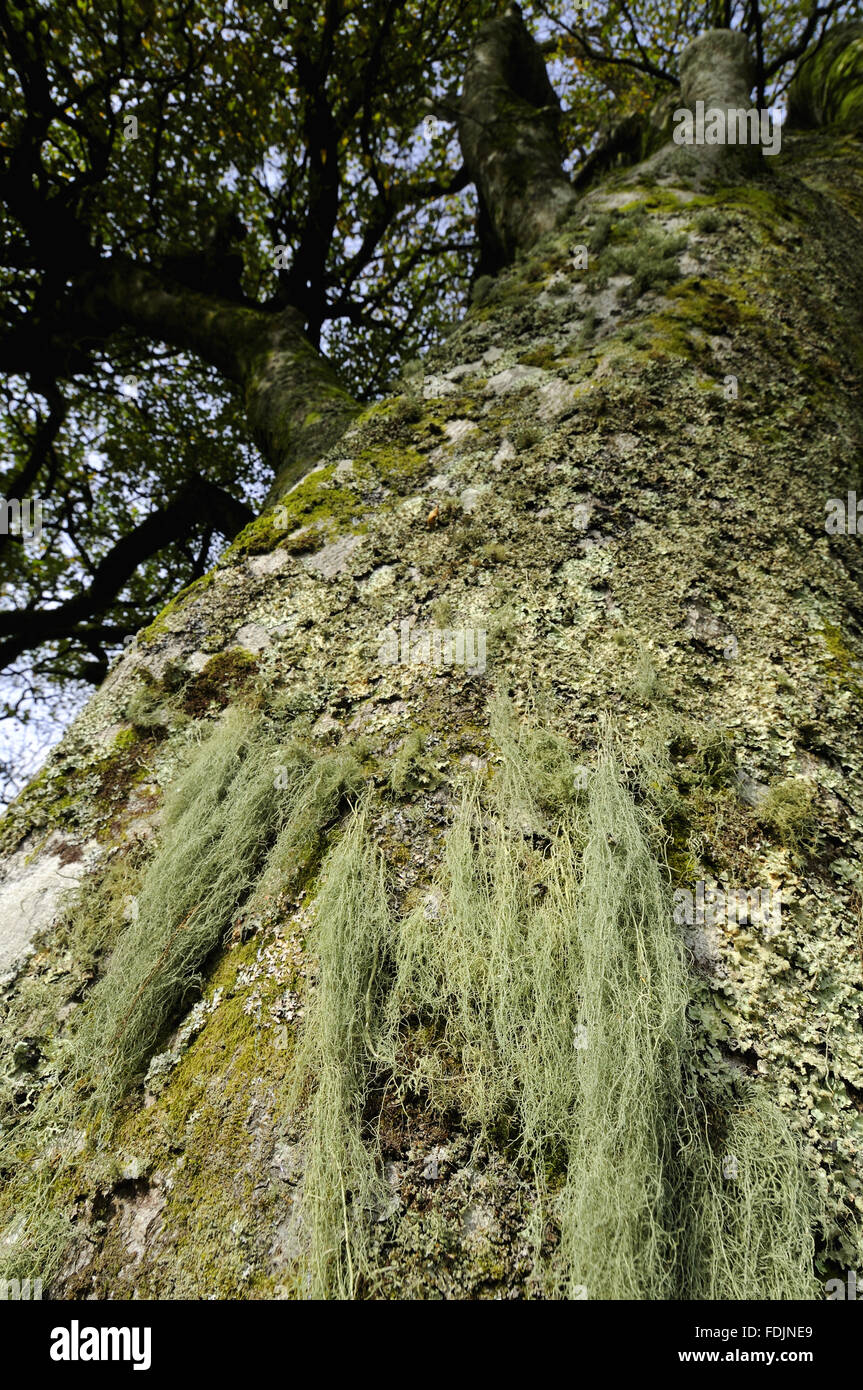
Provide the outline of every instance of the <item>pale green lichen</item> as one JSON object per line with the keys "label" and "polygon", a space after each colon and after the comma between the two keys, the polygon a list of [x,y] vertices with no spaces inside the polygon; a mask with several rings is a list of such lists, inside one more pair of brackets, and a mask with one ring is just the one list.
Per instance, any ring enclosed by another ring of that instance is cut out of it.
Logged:
{"label": "pale green lichen", "polygon": [[[533,1273],[547,1293],[605,1298],[806,1297],[813,1294],[814,1191],[795,1139],[765,1095],[725,1070],[703,1073],[687,1020],[688,978],[667,895],[638,812],[608,750],[591,773],[586,815],[580,811],[575,765],[557,741],[557,765],[567,781],[550,795],[559,815],[552,841],[540,858],[523,839],[525,821],[538,825],[533,776],[536,736],[515,740],[500,719],[504,759],[496,780],[496,814],[490,826],[475,789],[467,793],[448,836],[439,890],[392,929],[380,866],[357,820],[325,869],[316,940],[322,981],[311,997],[301,1075],[316,1080],[310,1122],[313,1163],[307,1174],[315,1291],[343,1297],[375,1286],[367,1227],[388,1204],[370,1127],[362,1124],[375,1071],[383,1068],[396,1095],[419,1094],[443,1114],[456,1106],[483,1144],[502,1144],[537,1185],[535,1250],[547,1219],[561,1230],[557,1253]],[[389,953],[395,957],[394,979],[387,984]]]}

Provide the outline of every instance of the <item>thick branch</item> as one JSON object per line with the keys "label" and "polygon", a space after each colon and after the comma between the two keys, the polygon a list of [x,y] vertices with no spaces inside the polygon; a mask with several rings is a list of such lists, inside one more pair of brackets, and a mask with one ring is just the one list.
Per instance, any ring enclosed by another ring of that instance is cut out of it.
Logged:
{"label": "thick branch", "polygon": [[[704,112],[722,112],[722,127],[737,134],[736,113],[751,110],[750,94],[757,72],[745,34],[735,30],[713,29],[698,36],[685,49],[680,62],[681,101],[679,110],[688,112],[690,121],[694,123],[700,102]],[[667,144],[648,164],[653,173],[683,172],[689,177],[706,181],[749,176],[763,166],[760,144],[747,140],[742,143],[692,143],[684,138],[683,143]],[[675,127],[675,138],[686,133],[683,125]]]}
{"label": "thick branch", "polygon": [[858,130],[863,128],[863,22],[839,24],[803,58],[789,89],[789,123],[802,128],[810,128],[831,124]]}
{"label": "thick branch", "polygon": [[692,108],[699,99],[708,107],[723,108],[748,107],[754,78],[754,66],[746,37],[738,31],[714,28],[699,36],[688,45],[681,58],[680,71],[682,105]]}
{"label": "thick branch", "polygon": [[0,643],[0,669],[4,669],[21,654],[48,641],[81,635],[81,625],[105,612],[138,567],[168,544],[182,538],[201,520],[205,520],[228,539],[232,539],[256,515],[252,510],[207,480],[197,479],[185,486],[171,503],[156,510],[130,532],[121,537],[95,568],[91,582],[85,590],[52,609],[0,612],[0,636],[8,639]]}
{"label": "thick branch", "polygon": [[78,322],[104,333],[125,327],[195,353],[241,388],[252,435],[275,472],[277,492],[294,482],[339,438],[360,407],[341,385],[331,364],[307,341],[300,312],[291,307],[274,312],[205,295],[165,279],[130,260],[115,258],[83,279],[74,303]]}
{"label": "thick branch", "polygon": [[459,134],[466,166],[477,187],[480,210],[479,229],[482,255],[479,273],[493,273],[514,259],[517,251],[527,251],[574,204],[576,194],[561,168],[563,155],[558,132],[560,105],[547,74],[541,52],[524,23],[518,5],[511,4],[504,15],[483,24],[466,70],[458,111]]}

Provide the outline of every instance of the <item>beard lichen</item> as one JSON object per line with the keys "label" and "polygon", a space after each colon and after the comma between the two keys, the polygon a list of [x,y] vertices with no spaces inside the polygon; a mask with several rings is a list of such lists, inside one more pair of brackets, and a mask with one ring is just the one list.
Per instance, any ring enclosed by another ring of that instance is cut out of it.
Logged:
{"label": "beard lichen", "polygon": [[[813,1233],[819,1212],[797,1138],[762,1086],[716,1060],[687,1017],[691,981],[661,852],[662,814],[649,795],[654,766],[625,767],[619,745],[607,732],[588,769],[554,729],[520,723],[500,704],[491,721],[498,752],[492,774],[465,781],[445,840],[440,870],[419,905],[398,915],[392,906],[384,857],[372,841],[372,792],[362,799],[320,868],[307,947],[318,963],[286,1084],[286,1105],[304,1121],[306,1154],[302,1206],[307,1246],[297,1287],[315,1298],[387,1295],[386,1252],[392,1203],[376,1121],[381,1095],[456,1121],[478,1150],[496,1150],[529,1184],[533,1273],[527,1292],[544,1297],[657,1300],[815,1297]],[[364,771],[350,749],[313,754],[302,740],[281,738],[259,714],[232,708],[199,747],[165,803],[159,846],[142,869],[135,907],[56,1055],[56,1081],[28,1119],[6,1134],[0,1159],[21,1199],[2,1268],[17,1277],[60,1269],[71,1231],[67,1213],[84,1165],[105,1152],[113,1119],[238,915],[249,918],[266,899],[307,878],[344,800],[361,792]]]}
{"label": "beard lichen", "polygon": [[[813,1262],[816,1203],[802,1154],[787,1122],[759,1085],[702,1059],[686,1013],[690,995],[686,959],[673,919],[668,885],[653,848],[649,808],[635,802],[610,739],[603,746],[582,794],[583,774],[560,738],[546,731],[515,735],[499,715],[496,728],[502,756],[489,804],[476,782],[466,787],[447,837],[439,880],[430,898],[398,922],[388,922],[382,864],[363,839],[358,819],[324,871],[317,942],[322,974],[307,1013],[302,1080],[317,1079],[310,1111],[311,1155],[305,1195],[312,1232],[314,1290],[318,1296],[343,1296],[376,1289],[368,1232],[370,1217],[386,1208],[372,1124],[361,1125],[372,1081],[402,1097],[420,1097],[443,1116],[456,1110],[482,1146],[497,1146],[534,1181],[535,1285],[546,1296],[612,1299],[794,1298],[815,1296]],[[559,1231],[556,1249],[548,1259],[539,1250],[548,1221]]]}
{"label": "beard lichen", "polygon": [[[340,749],[313,756],[301,740],[280,741],[273,729],[252,711],[234,706],[197,747],[165,800],[159,846],[143,869],[137,894],[118,897],[108,905],[115,919],[121,906],[126,920],[98,977],[54,1048],[52,1080],[34,1106],[5,1127],[0,1140],[0,1169],[11,1179],[4,1206],[16,1212],[0,1251],[0,1272],[13,1277],[31,1264],[46,1281],[57,1268],[72,1231],[65,1209],[77,1172],[109,1151],[111,1131],[120,1106],[188,1000],[199,988],[203,969],[225,939],[238,915],[254,912],[270,885],[296,886],[313,864],[323,833],[345,795],[357,788],[362,778],[354,754]],[[69,906],[67,936],[92,948],[92,903],[82,894]]]}

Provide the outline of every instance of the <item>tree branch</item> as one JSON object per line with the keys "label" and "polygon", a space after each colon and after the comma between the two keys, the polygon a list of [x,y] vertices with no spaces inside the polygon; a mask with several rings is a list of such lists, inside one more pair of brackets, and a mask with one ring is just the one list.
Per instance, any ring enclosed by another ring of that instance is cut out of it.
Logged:
{"label": "tree branch", "polygon": [[[76,336],[75,350],[101,342],[123,328],[195,353],[240,388],[253,437],[273,469],[279,491],[290,484],[339,438],[359,407],[339,381],[329,361],[312,347],[304,333],[302,315],[292,307],[274,311],[202,294],[128,258],[117,255],[78,277],[64,303],[62,326],[69,336]],[[8,336],[0,338],[0,367],[22,371],[23,361],[13,362],[18,345]],[[38,361],[39,335],[25,324],[18,327],[30,355]]]}
{"label": "tree branch", "polygon": [[80,593],[51,609],[19,611],[0,613],[0,649],[0,669],[4,669],[21,654],[51,640],[85,638],[94,630],[81,625],[102,616],[139,566],[170,543],[185,537],[198,521],[204,520],[230,540],[256,516],[251,509],[211,482],[199,477],[185,485],[172,502],[153,512],[142,522],[119,540],[95,567],[90,584]]}

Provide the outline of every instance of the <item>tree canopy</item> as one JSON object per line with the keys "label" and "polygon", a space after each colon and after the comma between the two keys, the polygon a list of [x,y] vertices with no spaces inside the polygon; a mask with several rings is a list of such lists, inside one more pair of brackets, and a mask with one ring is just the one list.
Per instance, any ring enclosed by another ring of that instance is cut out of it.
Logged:
{"label": "tree canopy", "polygon": [[[88,684],[101,682],[115,653],[178,589],[201,576],[274,488],[300,475],[341,432],[360,403],[381,395],[403,362],[423,352],[461,311],[481,260],[474,224],[477,199],[457,134],[458,93],[478,27],[496,8],[469,0],[305,3],[297,0],[83,0],[59,6],[37,0],[0,0],[0,44],[4,73],[0,113],[0,365],[4,374],[0,490],[5,499],[42,499],[42,535],[0,534],[0,656],[5,724],[66,714]],[[799,56],[856,3],[672,4],[555,0],[524,7],[563,107],[558,131],[576,188],[610,162],[640,157],[647,112],[678,86],[679,57],[688,40],[710,26],[742,28],[757,55],[757,99],[780,103]]]}

